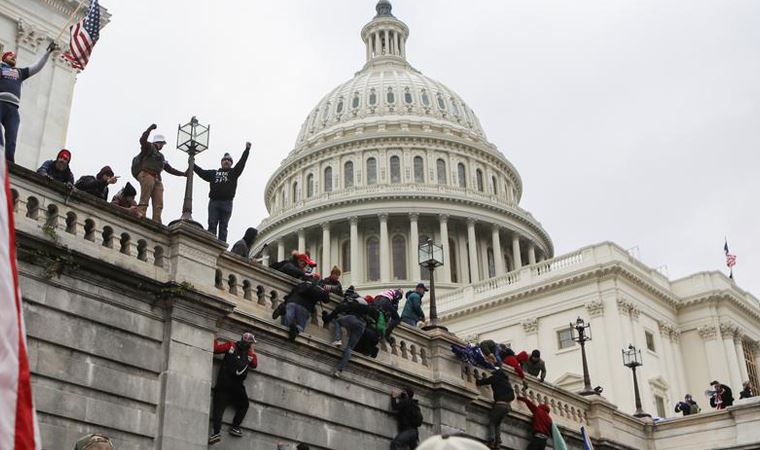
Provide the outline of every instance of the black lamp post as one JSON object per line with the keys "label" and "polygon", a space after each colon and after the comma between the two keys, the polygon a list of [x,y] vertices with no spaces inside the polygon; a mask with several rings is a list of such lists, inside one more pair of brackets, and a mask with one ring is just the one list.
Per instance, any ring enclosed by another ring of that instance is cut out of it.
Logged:
{"label": "black lamp post", "polygon": [[429,325],[423,328],[424,330],[439,329],[447,330],[446,328],[438,325],[438,320],[435,296],[434,273],[435,268],[444,264],[443,247],[434,243],[430,238],[427,241],[419,245],[418,251],[419,265],[428,269],[430,277],[430,302]]}
{"label": "black lamp post", "polygon": [[583,369],[584,381],[584,389],[579,394],[584,396],[593,395],[598,395],[598,392],[591,387],[591,385],[585,348],[585,342],[592,340],[590,330],[590,323],[586,323],[581,317],[578,317],[575,323],[570,322],[570,330],[574,341],[579,343],[581,347]]}
{"label": "black lamp post", "polygon": [[625,366],[631,368],[633,373],[633,378],[635,398],[635,404],[636,410],[633,416],[641,418],[646,417],[651,417],[651,415],[643,411],[640,396],[636,372],[636,368],[643,365],[641,353],[641,350],[636,349],[634,346],[629,344],[627,349],[622,350],[622,357]]}
{"label": "black lamp post", "polygon": [[210,126],[205,126],[200,124],[194,115],[188,124],[178,126],[177,145],[178,149],[188,154],[188,170],[182,214],[179,220],[189,222],[201,227],[201,225],[193,220],[192,215],[192,202],[194,171],[194,164],[195,156],[208,148],[210,133]]}

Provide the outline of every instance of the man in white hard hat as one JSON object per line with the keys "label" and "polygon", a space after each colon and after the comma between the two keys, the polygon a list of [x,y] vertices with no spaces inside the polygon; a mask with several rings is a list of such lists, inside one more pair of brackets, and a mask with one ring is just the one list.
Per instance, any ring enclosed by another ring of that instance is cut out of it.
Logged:
{"label": "man in white hard hat", "polygon": [[152,124],[141,136],[139,141],[141,148],[140,154],[133,159],[132,172],[140,184],[140,198],[138,206],[141,214],[145,216],[149,200],[152,201],[152,220],[161,224],[161,217],[163,205],[164,188],[161,179],[161,172],[165,171],[176,176],[187,176],[186,172],[175,169],[167,162],[161,151],[166,143],[165,137],[159,133],[153,136],[152,142],[148,142],[148,138],[151,132],[157,128],[156,124]]}

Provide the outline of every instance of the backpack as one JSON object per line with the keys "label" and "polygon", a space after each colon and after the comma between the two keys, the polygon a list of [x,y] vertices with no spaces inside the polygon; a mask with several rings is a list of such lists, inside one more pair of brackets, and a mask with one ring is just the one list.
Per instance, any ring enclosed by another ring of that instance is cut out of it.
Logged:
{"label": "backpack", "polygon": [[138,176],[141,170],[142,162],[143,158],[142,158],[141,154],[139,154],[133,158],[131,165],[131,173],[135,179],[138,179]]}
{"label": "backpack", "polygon": [[422,413],[417,401],[413,401],[410,407],[410,415],[409,413],[410,425],[416,428],[421,426],[423,423],[423,418]]}
{"label": "backpack", "polygon": [[696,414],[700,412],[700,408],[699,407],[696,403],[693,403],[689,405],[690,410],[690,414]]}

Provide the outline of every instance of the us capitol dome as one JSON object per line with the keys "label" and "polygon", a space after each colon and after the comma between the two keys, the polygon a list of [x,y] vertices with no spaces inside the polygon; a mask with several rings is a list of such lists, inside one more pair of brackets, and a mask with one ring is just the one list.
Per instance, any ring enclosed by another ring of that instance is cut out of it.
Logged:
{"label": "us capitol dome", "polygon": [[343,270],[342,283],[370,293],[388,287],[409,287],[428,277],[418,265],[417,245],[430,239],[444,247],[444,265],[434,271],[437,290],[445,291],[502,274],[553,256],[553,244],[548,234],[530,213],[519,207],[523,186],[518,171],[486,136],[475,113],[456,92],[412,67],[405,52],[410,28],[392,14],[391,2],[382,0],[376,6],[377,15],[360,32],[366,48],[366,65],[351,79],[339,85],[320,100],[303,122],[294,148],[270,178],[265,188],[265,204],[270,215],[259,226],[258,246],[268,243],[268,260],[282,260],[293,250],[308,251],[326,275],[334,264]]}

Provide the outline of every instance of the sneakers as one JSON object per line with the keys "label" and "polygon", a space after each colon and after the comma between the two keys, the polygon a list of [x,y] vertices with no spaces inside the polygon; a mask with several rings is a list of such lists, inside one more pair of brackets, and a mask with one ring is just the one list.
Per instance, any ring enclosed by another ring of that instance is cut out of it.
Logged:
{"label": "sneakers", "polygon": [[290,342],[295,342],[296,338],[299,333],[298,329],[296,324],[291,324],[289,328],[288,337],[288,338]]}
{"label": "sneakers", "polygon": [[335,346],[340,348],[342,345],[342,340],[339,339],[331,343],[331,345]]}
{"label": "sneakers", "polygon": [[337,378],[342,378],[342,371],[338,370],[336,370],[332,373],[332,377]]}
{"label": "sneakers", "polygon": [[238,427],[237,427],[234,426],[229,429],[229,434],[238,437],[242,437],[243,435],[242,430]]}
{"label": "sneakers", "polygon": [[213,433],[209,438],[208,444],[214,444],[220,442],[221,438],[221,434],[219,433]]}

